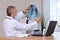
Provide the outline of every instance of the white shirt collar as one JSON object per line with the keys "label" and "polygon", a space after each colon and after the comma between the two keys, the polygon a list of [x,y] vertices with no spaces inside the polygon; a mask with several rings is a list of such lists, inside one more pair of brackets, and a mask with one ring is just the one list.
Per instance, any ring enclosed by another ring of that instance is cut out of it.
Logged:
{"label": "white shirt collar", "polygon": [[6,18],[11,19],[15,19],[11,17],[9,17],[11,16],[6,16]]}

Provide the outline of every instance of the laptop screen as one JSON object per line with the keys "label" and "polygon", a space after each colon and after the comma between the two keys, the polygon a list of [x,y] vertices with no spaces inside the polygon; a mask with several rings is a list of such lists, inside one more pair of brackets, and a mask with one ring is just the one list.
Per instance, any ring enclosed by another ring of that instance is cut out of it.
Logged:
{"label": "laptop screen", "polygon": [[45,31],[45,35],[47,35],[47,36],[52,34],[54,32],[57,22],[58,21],[49,21],[47,24]]}

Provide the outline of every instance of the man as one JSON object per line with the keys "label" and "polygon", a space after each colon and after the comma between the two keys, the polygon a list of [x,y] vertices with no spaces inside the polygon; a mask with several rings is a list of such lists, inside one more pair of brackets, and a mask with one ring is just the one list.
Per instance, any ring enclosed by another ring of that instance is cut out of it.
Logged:
{"label": "man", "polygon": [[[41,17],[37,18],[34,22],[27,24],[23,24],[18,21],[19,20],[20,20],[23,15],[24,17],[24,13],[28,12],[29,10],[29,8],[28,7],[24,9],[18,13],[17,12],[17,11],[15,7],[13,6],[8,6],[7,11],[6,9],[7,15],[7,16],[5,20],[3,22],[3,27],[5,35],[5,36],[10,37],[8,36],[17,37],[21,37],[27,36],[23,34],[21,30],[27,30],[33,27],[37,28],[37,22],[38,24],[41,20]],[[17,13],[17,16],[16,14]],[[22,35],[23,35],[24,36],[22,36]]]}

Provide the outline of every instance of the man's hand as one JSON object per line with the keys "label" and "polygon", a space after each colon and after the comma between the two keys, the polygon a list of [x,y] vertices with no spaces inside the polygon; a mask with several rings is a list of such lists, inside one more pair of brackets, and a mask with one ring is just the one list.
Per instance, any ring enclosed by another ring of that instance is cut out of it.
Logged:
{"label": "man's hand", "polygon": [[38,23],[41,21],[41,17],[38,17],[36,20],[37,24]]}
{"label": "man's hand", "polygon": [[29,11],[29,7],[27,7],[21,11],[23,11],[23,13],[25,13]]}

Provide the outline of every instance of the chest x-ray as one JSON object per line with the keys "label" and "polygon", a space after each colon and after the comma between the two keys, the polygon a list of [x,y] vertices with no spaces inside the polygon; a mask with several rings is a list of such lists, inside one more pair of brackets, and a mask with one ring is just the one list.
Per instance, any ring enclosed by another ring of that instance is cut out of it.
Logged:
{"label": "chest x-ray", "polygon": [[25,15],[30,19],[35,19],[41,16],[41,14],[37,8],[36,5],[30,5],[29,10],[29,12]]}

